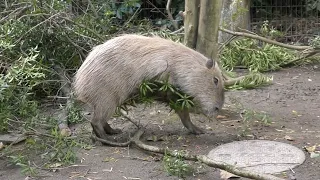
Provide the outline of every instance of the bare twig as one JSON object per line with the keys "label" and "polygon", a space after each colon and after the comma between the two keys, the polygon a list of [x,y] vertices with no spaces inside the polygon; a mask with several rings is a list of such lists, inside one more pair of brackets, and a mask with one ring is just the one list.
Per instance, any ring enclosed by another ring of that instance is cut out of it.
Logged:
{"label": "bare twig", "polygon": [[246,29],[243,29],[239,27],[237,29],[241,32],[243,32],[251,34],[257,35],[259,35],[255,33]]}
{"label": "bare twig", "polygon": [[98,34],[98,33],[82,24],[80,24],[66,17],[60,17],[62,18],[69,22],[70,22],[76,25],[89,31],[97,37],[101,42],[104,41],[104,38]]}
{"label": "bare twig", "polygon": [[171,21],[176,30],[178,29],[178,25],[177,21],[175,21],[170,10],[171,0],[168,0],[166,5],[166,9],[168,16],[168,17]]}
{"label": "bare twig", "polygon": [[225,42],[220,46],[218,51],[219,53],[220,55],[220,53],[223,49],[223,48],[229,44],[230,43],[238,37],[236,36],[232,35],[234,36],[232,36]]}
{"label": "bare twig", "polygon": [[8,4],[7,0],[4,1],[5,7],[6,10],[8,8]]}
{"label": "bare twig", "polygon": [[170,33],[171,34],[175,34],[179,33],[184,30],[184,26],[179,29],[175,31]]}
{"label": "bare twig", "polygon": [[124,24],[118,32],[123,30],[124,27],[131,22],[139,11],[140,10],[140,6],[134,13],[128,21],[124,23]]}
{"label": "bare twig", "polygon": [[133,122],[132,118],[130,118],[127,114],[126,116],[127,113],[122,109],[121,108],[120,112],[124,118],[131,122],[132,123],[138,128],[140,128],[140,125],[134,121]]}
{"label": "bare twig", "polygon": [[89,39],[97,42],[101,42],[101,41],[91,37],[81,34],[77,32],[66,26],[65,29],[66,29],[74,33],[75,34],[87,39]]}
{"label": "bare twig", "polygon": [[41,16],[48,16],[51,14],[43,13],[39,13],[35,14],[27,14],[23,15],[16,20],[21,20],[23,18],[28,17]]}
{"label": "bare twig", "polygon": [[159,8],[156,7],[153,3],[148,0],[147,1],[147,3],[152,6],[155,7],[153,8],[158,10],[157,12],[161,13],[163,16],[166,16],[163,12],[159,10]]}
{"label": "bare twig", "polygon": [[291,64],[301,60],[304,59],[311,57],[319,53],[320,53],[320,50],[315,50],[313,51],[312,51],[308,53],[307,52],[307,56],[306,54],[305,56],[294,59],[286,64]]}

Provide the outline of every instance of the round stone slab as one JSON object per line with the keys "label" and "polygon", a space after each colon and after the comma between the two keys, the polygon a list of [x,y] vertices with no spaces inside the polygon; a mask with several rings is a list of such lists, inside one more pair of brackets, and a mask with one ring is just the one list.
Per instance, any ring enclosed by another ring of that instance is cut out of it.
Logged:
{"label": "round stone slab", "polygon": [[222,145],[210,151],[208,155],[209,158],[215,161],[227,163],[236,167],[250,171],[254,171],[260,173],[266,173],[270,174],[277,173],[288,170],[297,166],[301,164],[305,161],[305,155],[303,151],[294,146],[287,144],[279,142],[263,140],[248,140],[246,141],[238,141]]}

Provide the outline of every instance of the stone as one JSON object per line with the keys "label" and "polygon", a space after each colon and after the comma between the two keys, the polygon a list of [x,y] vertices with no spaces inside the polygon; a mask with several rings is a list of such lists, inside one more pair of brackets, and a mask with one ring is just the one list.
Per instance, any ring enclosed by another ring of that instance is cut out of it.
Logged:
{"label": "stone", "polygon": [[305,155],[303,151],[296,147],[289,144],[274,141],[262,140],[248,140],[244,141],[237,141],[221,145],[211,150],[208,155],[209,158],[215,161],[219,161],[233,165],[240,169],[244,169],[249,171],[253,171],[259,173],[266,173],[270,174],[279,173],[293,168],[301,164],[305,161]]}

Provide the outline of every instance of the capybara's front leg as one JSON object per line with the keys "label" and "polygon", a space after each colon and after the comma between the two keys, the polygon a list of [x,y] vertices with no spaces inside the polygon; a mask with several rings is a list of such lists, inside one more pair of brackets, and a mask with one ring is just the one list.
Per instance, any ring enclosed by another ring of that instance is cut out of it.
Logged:
{"label": "capybara's front leg", "polygon": [[205,132],[205,131],[198,127],[193,124],[190,119],[190,115],[188,110],[177,110],[176,112],[180,118],[183,124],[191,133],[196,134],[204,134]]}

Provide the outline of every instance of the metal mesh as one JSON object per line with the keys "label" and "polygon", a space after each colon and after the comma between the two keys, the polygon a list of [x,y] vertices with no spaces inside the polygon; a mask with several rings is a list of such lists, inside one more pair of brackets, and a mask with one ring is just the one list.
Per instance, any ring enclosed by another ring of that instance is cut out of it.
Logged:
{"label": "metal mesh", "polygon": [[275,39],[281,42],[287,43],[308,44],[308,41],[315,36],[320,34],[320,22],[319,18],[320,12],[320,0],[252,0],[250,12],[251,18],[251,30],[256,33],[260,34],[260,29],[264,21],[268,20],[269,26],[281,32],[282,36]]}
{"label": "metal mesh", "polygon": [[166,17],[166,10],[164,6],[162,4],[162,8],[161,5],[160,7],[156,0],[141,0],[142,4],[140,15],[142,17],[147,18],[152,20],[159,19],[163,18],[164,20]]}

